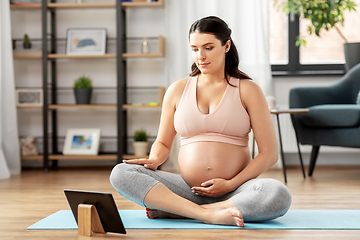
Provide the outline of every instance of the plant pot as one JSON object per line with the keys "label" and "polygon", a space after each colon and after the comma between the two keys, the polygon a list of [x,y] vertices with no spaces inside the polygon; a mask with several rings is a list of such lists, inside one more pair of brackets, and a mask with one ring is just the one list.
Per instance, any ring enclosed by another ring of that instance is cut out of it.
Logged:
{"label": "plant pot", "polygon": [[356,42],[358,43],[346,43],[344,44],[345,62],[345,70],[347,71],[349,70],[357,64],[360,63],[360,42]]}
{"label": "plant pot", "polygon": [[138,141],[134,141],[136,142],[133,142],[134,155],[137,156],[146,156],[148,153],[148,142]]}
{"label": "plant pot", "polygon": [[31,43],[27,42],[28,43],[23,43],[23,48],[26,49],[30,49],[31,47]]}
{"label": "plant pot", "polygon": [[74,92],[75,96],[76,104],[90,104],[92,91],[92,88],[74,88]]}

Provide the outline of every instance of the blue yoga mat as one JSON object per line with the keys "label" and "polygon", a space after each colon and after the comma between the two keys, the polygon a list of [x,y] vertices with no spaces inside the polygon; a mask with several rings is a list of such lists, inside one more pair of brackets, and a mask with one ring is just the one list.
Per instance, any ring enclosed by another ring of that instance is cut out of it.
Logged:
{"label": "blue yoga mat", "polygon": [[[360,210],[291,210],[285,215],[277,219],[261,223],[245,223],[245,227],[241,229],[307,229],[350,230],[360,230]],[[237,227],[205,224],[195,220],[185,219],[148,219],[146,216],[145,210],[119,210],[119,213],[123,221],[125,228],[130,229],[240,229]],[[43,219],[29,227],[28,230],[54,230],[77,229],[77,225],[71,210],[61,210]]]}

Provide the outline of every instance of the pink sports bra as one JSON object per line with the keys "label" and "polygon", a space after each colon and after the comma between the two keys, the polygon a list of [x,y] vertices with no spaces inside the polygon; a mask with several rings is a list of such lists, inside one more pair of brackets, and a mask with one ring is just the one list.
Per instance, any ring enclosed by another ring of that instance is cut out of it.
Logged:
{"label": "pink sports bra", "polygon": [[221,100],[213,112],[204,115],[198,108],[196,96],[197,82],[197,77],[190,77],[188,80],[174,116],[174,123],[175,129],[180,136],[181,146],[196,142],[220,142],[232,144],[240,146],[248,146],[248,135],[251,129],[250,122],[250,118],[243,106],[240,98],[239,87],[239,79],[234,78],[230,78],[230,83],[236,87],[228,85]]}

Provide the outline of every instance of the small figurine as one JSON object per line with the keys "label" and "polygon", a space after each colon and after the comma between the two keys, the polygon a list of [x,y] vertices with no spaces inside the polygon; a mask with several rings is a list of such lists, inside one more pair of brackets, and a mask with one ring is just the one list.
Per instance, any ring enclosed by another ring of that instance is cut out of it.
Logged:
{"label": "small figurine", "polygon": [[28,136],[28,137],[20,139],[20,151],[22,156],[38,155],[38,151],[36,146],[35,143],[35,138],[30,136]]}

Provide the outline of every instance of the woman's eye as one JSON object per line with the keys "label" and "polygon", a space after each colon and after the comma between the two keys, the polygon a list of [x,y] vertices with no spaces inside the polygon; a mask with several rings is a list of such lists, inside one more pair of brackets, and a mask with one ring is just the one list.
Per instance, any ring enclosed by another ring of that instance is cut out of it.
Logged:
{"label": "woman's eye", "polygon": [[197,52],[198,50],[199,49],[194,49],[193,47],[192,51]]}
{"label": "woman's eye", "polygon": [[214,48],[212,47],[207,47],[206,50],[212,50]]}

